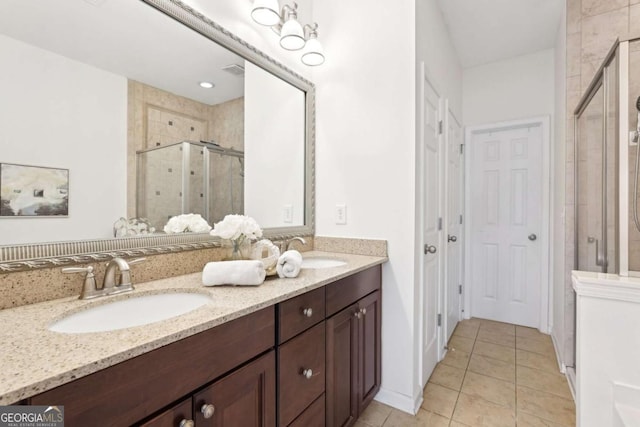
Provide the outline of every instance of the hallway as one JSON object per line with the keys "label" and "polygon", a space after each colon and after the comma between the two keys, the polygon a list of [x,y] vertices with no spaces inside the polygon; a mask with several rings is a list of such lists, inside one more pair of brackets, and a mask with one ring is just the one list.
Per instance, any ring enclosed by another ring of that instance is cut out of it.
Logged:
{"label": "hallway", "polygon": [[418,415],[414,417],[374,401],[356,422],[356,427],[405,427],[416,426],[425,427],[526,426],[575,427],[575,405],[565,377],[559,372],[551,338],[534,329],[481,319],[471,319],[459,322],[449,343],[449,350],[444,360],[437,365],[425,389],[423,403]]}

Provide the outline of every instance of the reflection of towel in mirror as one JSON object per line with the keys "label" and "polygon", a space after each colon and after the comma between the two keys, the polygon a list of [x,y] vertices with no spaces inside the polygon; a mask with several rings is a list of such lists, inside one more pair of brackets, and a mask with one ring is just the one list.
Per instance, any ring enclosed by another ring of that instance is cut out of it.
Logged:
{"label": "reflection of towel in mirror", "polygon": [[229,285],[259,285],[264,282],[266,273],[261,261],[253,260],[240,260],[238,261],[232,261],[210,262],[205,265],[202,274],[202,281],[204,286]]}
{"label": "reflection of towel in mirror", "polygon": [[278,260],[276,269],[279,277],[282,278],[293,278],[297,277],[300,271],[302,263],[302,255],[298,251],[294,250],[288,250],[281,255]]}

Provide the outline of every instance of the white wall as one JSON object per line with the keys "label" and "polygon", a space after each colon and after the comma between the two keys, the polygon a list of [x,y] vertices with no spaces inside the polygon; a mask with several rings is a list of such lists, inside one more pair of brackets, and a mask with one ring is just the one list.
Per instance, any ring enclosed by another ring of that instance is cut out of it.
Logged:
{"label": "white wall", "polygon": [[[316,0],[313,5],[314,19],[320,24],[327,60],[323,66],[314,71],[317,88],[317,116],[316,179],[317,186],[316,225],[317,235],[387,239],[390,261],[383,266],[382,345],[382,389],[377,398],[407,411],[413,411],[415,373],[414,369],[416,337],[414,322],[414,228],[415,145],[415,5],[413,0],[400,2],[372,2],[365,0]],[[347,204],[347,225],[336,225],[334,219],[335,205]]]}
{"label": "white wall", "polygon": [[[277,227],[297,225],[304,225],[305,155],[305,146],[301,142],[305,135],[305,94],[300,90],[245,60],[244,146],[245,152],[244,205],[246,214],[253,217],[262,227]],[[285,222],[284,211],[286,206],[291,206],[291,221]]]}
{"label": "white wall", "polygon": [[552,273],[551,282],[552,286],[551,299],[552,304],[551,309],[552,316],[551,327],[551,332],[560,363],[564,361],[564,323],[565,265],[565,174],[567,110],[566,95],[566,9],[563,14],[556,38],[555,55],[555,131],[553,148],[551,153],[553,161],[552,178],[553,211],[552,212],[553,236],[551,240],[552,258]]}
{"label": "white wall", "polygon": [[463,108],[464,122],[466,126],[483,124],[552,114],[554,110],[554,85],[555,81],[554,56],[554,50],[550,49],[534,53],[466,69],[463,73]]}
{"label": "white wall", "polygon": [[0,245],[42,241],[65,240],[112,237],[112,224],[119,218],[126,215],[126,199],[127,83],[126,78],[109,73],[0,35],[0,50],[3,56],[3,63],[0,72],[0,162],[69,169],[69,218],[24,218],[0,219]]}

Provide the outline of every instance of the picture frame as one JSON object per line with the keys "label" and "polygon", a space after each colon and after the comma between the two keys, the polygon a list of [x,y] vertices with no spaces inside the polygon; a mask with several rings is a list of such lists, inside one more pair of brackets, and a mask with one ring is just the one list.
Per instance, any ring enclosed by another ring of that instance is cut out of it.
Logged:
{"label": "picture frame", "polygon": [[0,218],[31,218],[54,217],[69,217],[69,169],[7,163],[0,163]]}

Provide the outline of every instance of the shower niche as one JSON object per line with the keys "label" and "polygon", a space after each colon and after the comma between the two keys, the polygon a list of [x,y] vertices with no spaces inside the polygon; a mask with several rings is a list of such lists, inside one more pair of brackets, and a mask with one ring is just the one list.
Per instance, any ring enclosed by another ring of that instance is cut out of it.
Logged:
{"label": "shower niche", "polygon": [[640,132],[640,39],[620,39],[613,46],[574,112],[575,138],[575,266],[575,270],[617,274],[624,276],[640,276],[640,183],[638,143]]}
{"label": "shower niche", "polygon": [[152,226],[161,231],[171,216],[189,213],[199,214],[212,225],[221,220],[229,213],[242,214],[244,210],[244,152],[229,148],[225,148],[213,143],[183,141],[137,152],[137,192],[136,201],[138,217],[147,218]]}

